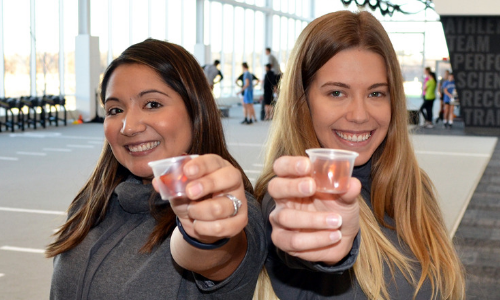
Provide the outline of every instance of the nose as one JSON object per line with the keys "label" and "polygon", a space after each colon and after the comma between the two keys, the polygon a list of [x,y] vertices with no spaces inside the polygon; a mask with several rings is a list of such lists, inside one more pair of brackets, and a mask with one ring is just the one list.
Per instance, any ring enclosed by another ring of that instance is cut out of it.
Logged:
{"label": "nose", "polygon": [[367,109],[367,105],[364,98],[361,96],[356,96],[349,102],[347,111],[346,115],[346,119],[351,122],[358,123],[363,123],[368,121],[369,119],[369,114]]}
{"label": "nose", "polygon": [[124,112],[123,116],[124,116],[122,120],[122,127],[120,131],[120,133],[126,136],[133,136],[146,130],[146,125],[143,118],[140,114],[138,114],[133,111],[129,111],[129,112],[125,114]]}

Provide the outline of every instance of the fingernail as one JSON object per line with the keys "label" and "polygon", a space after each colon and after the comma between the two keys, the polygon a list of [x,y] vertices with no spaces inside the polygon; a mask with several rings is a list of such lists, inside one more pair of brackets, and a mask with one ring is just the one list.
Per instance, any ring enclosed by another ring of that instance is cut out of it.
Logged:
{"label": "fingernail", "polygon": [[191,166],[187,167],[186,167],[184,171],[185,173],[185,175],[190,176],[197,174],[199,169],[198,170],[198,166],[194,165]]}
{"label": "fingernail", "polygon": [[190,198],[194,199],[198,198],[201,194],[203,189],[201,184],[197,183],[198,184],[191,185],[188,190],[187,192],[188,192]]}
{"label": "fingernail", "polygon": [[328,225],[333,228],[339,228],[341,226],[342,222],[342,218],[339,216],[328,216],[326,220],[327,225]]}
{"label": "fingernail", "polygon": [[313,192],[313,187],[312,180],[308,179],[310,180],[303,180],[303,181],[299,183],[299,191],[304,194],[307,195],[311,195],[314,191]]}
{"label": "fingernail", "polygon": [[296,165],[296,170],[301,174],[307,174],[308,170],[308,164],[303,160],[299,160]]}
{"label": "fingernail", "polygon": [[333,243],[335,243],[341,240],[342,236],[341,232],[339,231],[341,230],[338,230],[330,233],[330,238]]}

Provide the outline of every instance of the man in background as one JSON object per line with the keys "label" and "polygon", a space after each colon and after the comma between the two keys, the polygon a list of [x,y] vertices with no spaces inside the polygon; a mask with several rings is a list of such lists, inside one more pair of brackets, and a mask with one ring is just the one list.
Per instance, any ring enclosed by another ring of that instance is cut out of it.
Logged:
{"label": "man in background", "polygon": [[[221,72],[218,68],[218,66],[220,63],[220,61],[216,59],[212,65],[205,65],[203,68],[206,77],[209,84],[211,88],[212,91],[215,84],[219,82],[223,79],[223,76]],[[219,76],[218,80],[216,80],[217,76]]]}

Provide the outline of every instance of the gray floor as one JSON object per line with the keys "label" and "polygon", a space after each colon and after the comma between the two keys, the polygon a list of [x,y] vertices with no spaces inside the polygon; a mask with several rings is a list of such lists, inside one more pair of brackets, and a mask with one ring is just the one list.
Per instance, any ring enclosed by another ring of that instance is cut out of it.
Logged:
{"label": "gray floor", "polygon": [[[52,265],[51,260],[44,258],[42,251],[51,239],[50,235],[65,219],[65,211],[74,196],[92,171],[99,155],[103,139],[102,124],[85,124],[26,131],[22,133],[0,133],[0,299],[48,299]],[[434,181],[443,182],[447,179],[451,184],[437,183],[443,206],[463,208],[455,211],[446,208],[449,231],[456,232],[454,240],[467,271],[467,291],[469,299],[500,299],[500,216],[500,147],[493,138],[468,136],[464,134],[463,125],[457,122],[451,131],[438,126],[433,129],[415,128],[413,136],[418,159]],[[254,183],[259,174],[263,161],[263,149],[270,122],[260,122],[249,126],[238,124],[241,120],[241,107],[233,107],[230,112],[230,117],[223,119],[229,149]],[[449,175],[441,174],[434,168],[436,159],[443,164],[452,164]],[[469,192],[461,192],[458,198],[452,193],[459,187]],[[442,147],[439,143],[445,143],[448,147]],[[442,157],[457,158],[447,160]]]}

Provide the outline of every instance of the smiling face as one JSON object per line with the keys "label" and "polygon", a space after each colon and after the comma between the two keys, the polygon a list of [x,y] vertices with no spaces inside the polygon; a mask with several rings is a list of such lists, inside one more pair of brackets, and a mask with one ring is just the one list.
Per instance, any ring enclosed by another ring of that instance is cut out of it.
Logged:
{"label": "smiling face", "polygon": [[322,147],[354,151],[360,153],[355,162],[356,167],[368,161],[387,135],[388,130],[391,119],[391,106],[386,67],[383,58],[376,53],[358,48],[354,48],[341,51],[334,56],[324,65],[319,69],[309,87],[307,96],[315,132]]}
{"label": "smiling face", "polygon": [[152,170],[147,163],[151,161],[181,155],[189,150],[192,139],[191,122],[183,100],[180,95],[167,85],[154,70],[146,66],[138,64],[125,64],[117,67],[110,77],[105,93],[105,105],[106,117],[104,121],[104,128],[105,136],[118,162],[128,169],[135,175],[142,178],[151,179],[153,175]]}

